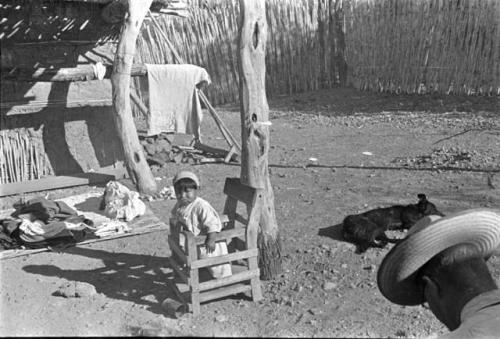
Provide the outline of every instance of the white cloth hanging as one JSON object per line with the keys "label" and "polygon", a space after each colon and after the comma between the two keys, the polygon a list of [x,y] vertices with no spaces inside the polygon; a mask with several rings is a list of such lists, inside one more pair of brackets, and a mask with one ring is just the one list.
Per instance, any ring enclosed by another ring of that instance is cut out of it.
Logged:
{"label": "white cloth hanging", "polygon": [[162,132],[171,132],[187,134],[193,134],[197,140],[200,135],[200,127],[202,119],[202,110],[196,87],[201,82],[211,83],[209,75],[205,69],[196,65],[184,64],[146,64],[149,90],[149,111],[147,136],[156,135]]}

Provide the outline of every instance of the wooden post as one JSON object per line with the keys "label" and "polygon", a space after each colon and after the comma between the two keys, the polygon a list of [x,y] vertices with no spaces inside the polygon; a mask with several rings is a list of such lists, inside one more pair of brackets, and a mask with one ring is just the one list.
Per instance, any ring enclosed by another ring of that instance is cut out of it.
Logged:
{"label": "wooden post", "polygon": [[268,170],[269,130],[269,111],[265,89],[265,53],[267,34],[267,26],[264,0],[240,0],[239,45],[239,60],[240,84],[239,89],[242,131],[241,183],[254,188],[261,189],[260,200],[255,207],[260,209],[259,227],[258,238],[251,241],[256,241],[259,249],[259,264],[262,279],[270,279],[281,273],[281,246],[278,227],[275,214],[274,197]]}
{"label": "wooden post", "polygon": [[135,52],[136,39],[139,33],[145,16],[153,0],[132,1],[128,0],[128,13],[123,26],[116,53],[111,77],[113,105],[114,109],[114,119],[118,134],[123,146],[125,158],[125,162],[130,176],[136,185],[139,192],[149,194],[156,192],[157,188],[156,182],[148,165],[139,141],[131,110],[130,97],[130,82],[132,65]]}

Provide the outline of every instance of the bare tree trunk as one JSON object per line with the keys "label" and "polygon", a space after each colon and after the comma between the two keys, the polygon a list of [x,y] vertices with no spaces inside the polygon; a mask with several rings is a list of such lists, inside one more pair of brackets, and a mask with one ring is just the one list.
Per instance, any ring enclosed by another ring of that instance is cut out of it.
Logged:
{"label": "bare tree trunk", "polygon": [[282,272],[281,244],[274,206],[274,196],[268,172],[269,130],[269,111],[265,89],[265,53],[267,34],[267,26],[264,0],[240,0],[239,52],[240,82],[239,92],[241,109],[242,141],[241,182],[246,185],[256,188],[262,189],[261,203],[256,205],[261,209],[257,242],[259,250],[259,264],[262,280],[271,279]]}
{"label": "bare tree trunk", "polygon": [[150,194],[156,192],[157,186],[151,171],[147,163],[141,146],[138,137],[131,110],[130,99],[130,81],[132,65],[135,52],[136,39],[139,33],[145,16],[153,0],[128,0],[128,13],[123,26],[115,57],[112,74],[111,73],[112,92],[114,111],[114,119],[117,130],[123,146],[125,157],[125,162],[130,176],[136,185],[139,192]]}

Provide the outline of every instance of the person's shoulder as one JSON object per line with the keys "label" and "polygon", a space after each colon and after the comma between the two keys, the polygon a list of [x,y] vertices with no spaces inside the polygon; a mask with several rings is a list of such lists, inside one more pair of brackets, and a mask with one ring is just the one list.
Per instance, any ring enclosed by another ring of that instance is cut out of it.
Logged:
{"label": "person's shoulder", "polygon": [[208,201],[203,198],[199,197],[196,197],[195,201],[193,202],[197,205],[202,206],[211,206],[211,205]]}
{"label": "person's shoulder", "polygon": [[215,210],[211,204],[206,200],[200,197],[197,197],[194,202],[193,202],[196,209],[209,210],[215,211]]}

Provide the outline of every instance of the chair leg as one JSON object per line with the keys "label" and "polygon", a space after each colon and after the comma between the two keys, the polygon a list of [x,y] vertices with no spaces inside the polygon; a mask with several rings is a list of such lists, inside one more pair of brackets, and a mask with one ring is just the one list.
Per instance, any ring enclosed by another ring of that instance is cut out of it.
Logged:
{"label": "chair leg", "polygon": [[263,297],[261,289],[260,280],[258,277],[251,279],[252,296],[252,300],[255,302],[261,300]]}
{"label": "chair leg", "polygon": [[[200,301],[199,278],[199,268],[194,268],[189,267],[189,283],[190,287],[191,301],[193,316],[198,316],[200,313]],[[194,236],[188,236],[186,239],[186,247],[188,252],[189,262],[197,260],[198,256],[198,252]]]}
{"label": "chair leg", "polygon": [[199,281],[199,274],[198,269],[191,269],[190,272],[190,285],[191,303],[193,315],[195,317],[199,315],[201,311],[200,302]]}
{"label": "chair leg", "polygon": [[[260,278],[258,277],[253,277],[255,278],[251,278],[250,284],[251,284],[252,295],[252,299],[254,302],[262,299],[263,298],[261,289]],[[249,270],[259,269],[258,268],[258,264],[256,256],[251,258],[249,258],[248,263]]]}

